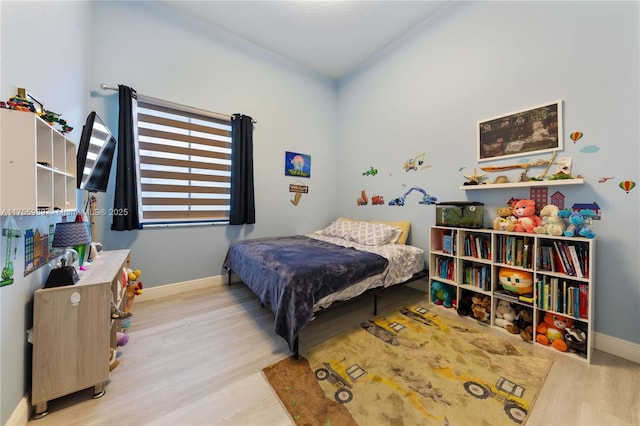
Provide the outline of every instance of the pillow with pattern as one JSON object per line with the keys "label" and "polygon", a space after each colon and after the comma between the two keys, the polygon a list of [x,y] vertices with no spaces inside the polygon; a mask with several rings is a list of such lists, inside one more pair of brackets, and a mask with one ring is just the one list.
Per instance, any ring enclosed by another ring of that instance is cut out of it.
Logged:
{"label": "pillow with pattern", "polygon": [[411,221],[378,221],[372,220],[371,223],[382,223],[396,228],[400,230],[401,234],[398,239],[393,243],[404,245],[407,241],[410,229]]}
{"label": "pillow with pattern", "polygon": [[346,237],[350,234],[351,230],[356,222],[340,220],[336,220],[321,232],[324,235],[332,237],[337,237],[345,239],[349,239]]}
{"label": "pillow with pattern", "polygon": [[394,235],[395,231],[394,227],[383,224],[379,224],[368,222],[357,222],[352,228],[347,238],[355,242],[366,245],[377,246],[387,244]]}

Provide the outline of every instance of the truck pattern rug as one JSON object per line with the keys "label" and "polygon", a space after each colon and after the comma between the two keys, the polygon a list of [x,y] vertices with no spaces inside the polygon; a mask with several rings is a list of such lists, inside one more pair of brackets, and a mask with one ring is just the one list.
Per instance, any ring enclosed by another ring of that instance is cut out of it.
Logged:
{"label": "truck pattern rug", "polygon": [[552,364],[552,360],[531,350],[531,345],[505,334],[504,340],[466,319],[439,315],[423,306],[411,305],[385,315],[375,317],[302,352],[299,361],[290,357],[263,369],[264,376],[295,423],[301,425],[516,425],[525,422]]}

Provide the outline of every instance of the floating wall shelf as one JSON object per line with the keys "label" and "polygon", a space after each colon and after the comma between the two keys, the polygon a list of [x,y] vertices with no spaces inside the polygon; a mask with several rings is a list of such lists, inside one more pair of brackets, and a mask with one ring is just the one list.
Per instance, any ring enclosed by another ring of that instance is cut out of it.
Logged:
{"label": "floating wall shelf", "polygon": [[463,185],[459,186],[459,189],[464,190],[482,190],[493,189],[516,188],[552,186],[577,185],[581,185],[585,183],[583,178],[575,178],[573,179],[547,180],[543,181],[537,181],[517,182],[511,183],[491,184],[469,185]]}

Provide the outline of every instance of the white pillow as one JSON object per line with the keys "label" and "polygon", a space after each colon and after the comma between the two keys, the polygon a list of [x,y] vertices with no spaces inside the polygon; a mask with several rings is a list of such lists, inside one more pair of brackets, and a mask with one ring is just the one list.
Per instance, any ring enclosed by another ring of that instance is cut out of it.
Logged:
{"label": "white pillow", "polygon": [[395,229],[393,227],[383,224],[379,224],[367,222],[356,222],[353,226],[347,238],[355,242],[366,245],[377,246],[387,244],[394,234]]}
{"label": "white pillow", "polygon": [[401,229],[394,227],[393,228],[393,232],[391,237],[389,241],[387,242],[390,244],[397,244],[399,240],[402,235],[403,231]]}
{"label": "white pillow", "polygon": [[330,225],[322,231],[322,234],[328,236],[333,237],[337,237],[345,239],[349,239],[347,237],[350,233],[353,226],[356,222],[346,221],[340,220],[336,220]]}

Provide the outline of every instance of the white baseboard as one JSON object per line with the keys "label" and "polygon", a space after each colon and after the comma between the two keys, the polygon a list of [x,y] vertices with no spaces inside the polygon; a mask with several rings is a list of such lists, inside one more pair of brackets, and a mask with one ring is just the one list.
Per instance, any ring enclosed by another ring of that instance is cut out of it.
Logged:
{"label": "white baseboard", "polygon": [[226,285],[226,275],[221,275],[217,276],[207,277],[200,279],[187,281],[148,288],[144,288],[142,295],[136,297],[136,302],[143,302],[146,300],[151,300],[168,297],[172,297],[188,291],[192,291],[199,290],[221,285]]}
{"label": "white baseboard", "polygon": [[28,396],[24,396],[20,401],[18,405],[13,412],[11,416],[8,420],[5,426],[25,426],[29,419],[31,406],[30,401]]}
{"label": "white baseboard", "polygon": [[640,344],[638,344],[611,336],[600,333],[594,333],[594,347],[599,350],[640,364]]}

